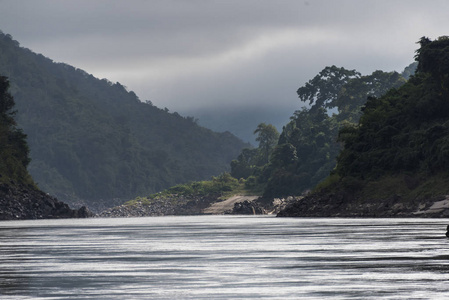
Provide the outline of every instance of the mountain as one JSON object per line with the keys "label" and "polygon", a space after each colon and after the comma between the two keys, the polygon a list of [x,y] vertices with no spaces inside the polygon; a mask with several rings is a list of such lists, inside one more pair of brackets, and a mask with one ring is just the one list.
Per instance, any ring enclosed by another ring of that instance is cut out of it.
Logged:
{"label": "mountain", "polygon": [[441,37],[434,41],[424,37],[419,42],[421,47],[416,52],[415,60],[419,63],[415,73],[403,86],[390,90],[382,97],[370,97],[362,109],[362,114],[358,124],[348,124],[339,131],[339,141],[345,146],[337,159],[337,165],[328,178],[315,188],[315,192],[285,209],[280,215],[285,216],[378,216],[386,217],[397,216],[407,217],[414,216],[427,216],[440,217],[449,215],[448,199],[449,189],[449,37]]}
{"label": "mountain", "polygon": [[184,117],[175,112],[155,107],[149,101],[141,102],[135,93],[119,83],[112,83],[105,79],[98,79],[84,71],[63,63],[56,63],[52,60],[23,47],[9,35],[0,33],[0,74],[9,78],[11,85],[10,90],[16,101],[17,123],[28,136],[31,160],[29,171],[40,188],[64,201],[77,206],[85,204],[96,211],[122,203],[137,196],[151,194],[179,183],[205,179],[229,170],[229,162],[237,156],[241,149],[248,145],[228,132],[217,133],[198,125],[193,117]]}
{"label": "mountain", "polygon": [[89,217],[90,213],[85,207],[75,210],[70,209],[68,205],[63,203],[41,191],[36,186],[26,168],[30,161],[29,156],[29,149],[26,140],[26,136],[21,129],[17,128],[17,124],[15,118],[16,111],[13,110],[15,105],[14,99],[9,92],[9,83],[6,77],[0,76],[0,220],[27,219],[56,218]]}

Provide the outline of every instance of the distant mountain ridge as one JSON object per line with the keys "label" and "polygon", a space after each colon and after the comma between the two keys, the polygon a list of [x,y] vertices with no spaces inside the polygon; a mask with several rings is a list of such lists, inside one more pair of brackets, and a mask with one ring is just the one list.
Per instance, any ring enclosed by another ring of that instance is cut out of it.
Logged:
{"label": "distant mountain ridge", "polygon": [[31,153],[30,173],[41,189],[72,205],[85,204],[96,211],[119,204],[136,196],[151,194],[179,183],[205,179],[229,170],[229,162],[238,155],[241,149],[249,146],[228,132],[217,133],[198,125],[192,117],[185,117],[140,101],[136,94],[119,83],[114,84],[105,79],[100,80],[82,70],[52,60],[23,47],[9,35],[0,33],[0,74],[9,78],[12,94],[16,101],[17,123],[27,135]]}

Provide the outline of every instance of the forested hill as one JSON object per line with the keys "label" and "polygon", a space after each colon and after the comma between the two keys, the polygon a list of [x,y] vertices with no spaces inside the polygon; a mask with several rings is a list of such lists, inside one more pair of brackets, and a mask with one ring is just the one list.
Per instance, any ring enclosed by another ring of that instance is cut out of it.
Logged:
{"label": "forested hill", "polygon": [[27,171],[27,166],[30,162],[29,155],[29,149],[26,140],[26,135],[18,128],[14,117],[16,113],[14,99],[9,92],[9,83],[6,77],[0,76],[0,220],[25,219],[60,218],[88,217],[92,214],[84,207],[77,210],[70,209],[68,205],[43,192],[38,189]]}
{"label": "forested hill", "polygon": [[230,161],[247,145],[230,133],[217,133],[197,125],[193,117],[184,117],[156,107],[149,102],[141,102],[135,94],[119,83],[114,84],[105,79],[100,80],[82,70],[52,60],[23,47],[9,35],[0,33],[0,74],[9,78],[12,94],[16,101],[17,123],[28,136],[28,142],[31,152],[30,173],[41,189],[71,204],[84,201],[92,208],[108,207],[140,195],[147,195],[180,183],[208,178],[228,170]]}
{"label": "forested hill", "polygon": [[416,216],[422,215],[437,216],[449,216],[449,210],[446,204],[449,197],[449,43],[449,37],[441,37],[434,41],[422,37],[415,59],[418,63],[416,74],[400,87],[389,91],[381,97],[370,97],[362,109],[363,113],[358,124],[349,124],[339,130],[339,140],[344,144],[344,148],[337,158],[337,166],[330,176],[316,188],[315,193],[296,203],[280,214],[286,216]]}

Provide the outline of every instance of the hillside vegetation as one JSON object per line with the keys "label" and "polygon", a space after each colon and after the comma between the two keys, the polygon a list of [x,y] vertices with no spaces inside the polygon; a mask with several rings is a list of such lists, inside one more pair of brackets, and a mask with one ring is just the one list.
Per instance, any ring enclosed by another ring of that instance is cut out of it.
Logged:
{"label": "hillside vegetation", "polygon": [[16,101],[18,124],[28,136],[31,160],[29,171],[40,188],[72,204],[87,203],[89,207],[97,210],[122,203],[137,196],[151,194],[180,183],[206,179],[228,170],[230,161],[247,145],[228,132],[218,134],[198,125],[193,117],[183,117],[175,112],[153,106],[150,101],[141,102],[135,94],[119,83],[112,83],[105,79],[100,80],[84,71],[62,63],[58,63],[22,47],[10,35],[0,33],[0,74],[9,77],[12,94]]}
{"label": "hillside vegetation", "polygon": [[[334,66],[326,67],[297,91],[300,100],[308,104],[309,108],[303,108],[294,112],[290,122],[284,126],[280,134],[272,124],[260,123],[254,131],[255,139],[260,144],[255,148],[244,148],[238,156],[231,163],[231,176],[240,184],[231,187],[225,194],[229,196],[239,194],[263,196],[254,205],[264,206],[265,211],[273,211],[273,198],[284,198],[282,205],[298,196],[306,194],[317,186],[321,187],[330,183],[339,182],[339,175],[328,176],[336,167],[337,157],[343,148],[345,135],[358,127],[358,123],[367,104],[390,91],[400,88],[415,72],[417,65],[416,61],[407,67],[402,73],[377,70],[368,75],[362,75],[356,71]],[[175,203],[181,199],[193,199],[198,196],[193,186],[201,186],[205,182],[195,182],[188,186],[178,186],[161,193],[170,196],[170,203]],[[139,206],[139,208],[152,206],[156,198],[149,197],[153,200],[139,198],[128,203],[128,207]],[[203,207],[206,202],[202,202],[198,205]],[[397,182],[390,178],[389,182]],[[202,212],[199,208],[196,213]]]}
{"label": "hillside vegetation", "polygon": [[441,37],[434,41],[424,38],[419,41],[420,48],[416,53],[415,59],[418,63],[416,74],[399,88],[390,90],[382,97],[370,97],[363,107],[360,121],[355,125],[348,124],[339,131],[339,140],[345,147],[338,157],[336,168],[326,180],[316,188],[315,193],[288,209],[282,215],[308,215],[314,203],[314,211],[319,214],[316,203],[320,203],[322,213],[324,206],[331,205],[333,210],[330,214],[343,214],[349,210],[349,204],[353,205],[352,213],[357,214],[356,204],[360,207],[359,215],[379,215],[379,206],[395,207],[395,211],[389,211],[390,215],[408,215],[415,211],[421,210],[438,200],[444,200],[449,193],[449,107],[449,37]]}
{"label": "hillside vegetation", "polygon": [[17,127],[17,124],[14,118],[17,112],[14,108],[15,104],[14,99],[9,92],[9,82],[6,77],[0,76],[0,183],[25,185],[35,189],[35,185],[27,170],[27,167],[30,161],[29,156],[29,149],[26,140],[26,136],[21,129]]}
{"label": "hillside vegetation", "polygon": [[63,203],[39,190],[33,181],[27,170],[27,166],[30,162],[29,155],[29,150],[26,139],[26,135],[18,128],[14,117],[17,113],[14,109],[15,104],[14,99],[9,92],[9,83],[6,77],[0,76],[0,220],[25,219],[58,218],[87,217],[91,215],[89,211],[84,207],[77,210],[70,209],[68,205]]}
{"label": "hillside vegetation", "polygon": [[309,108],[304,107],[294,113],[289,123],[284,126],[280,135],[270,135],[274,138],[269,139],[269,126],[264,124],[263,131],[258,130],[254,133],[268,131],[256,138],[260,141],[259,147],[254,149],[243,149],[240,155],[231,162],[231,176],[246,179],[247,184],[262,190],[265,198],[293,196],[299,196],[312,189],[329,175],[336,165],[336,158],[342,148],[342,143],[337,141],[340,128],[355,125],[361,116],[361,108],[366,102],[368,97],[377,97],[382,95],[392,88],[397,88],[404,84],[414,69],[414,65],[410,65],[402,74],[395,72],[386,72],[378,70],[369,75],[362,76],[359,72],[334,66],[326,67],[317,75],[297,91],[300,100],[308,104]]}

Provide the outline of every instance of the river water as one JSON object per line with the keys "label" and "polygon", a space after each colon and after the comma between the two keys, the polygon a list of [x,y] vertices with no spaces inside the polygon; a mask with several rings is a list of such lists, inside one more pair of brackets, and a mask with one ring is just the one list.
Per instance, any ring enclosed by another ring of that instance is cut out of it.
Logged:
{"label": "river water", "polygon": [[299,299],[440,299],[449,297],[449,240],[445,236],[447,220],[441,219],[321,219],[279,218],[263,216],[189,216],[116,219],[97,219],[10,221],[0,222],[0,299]]}

